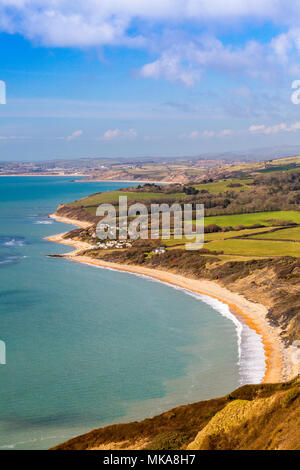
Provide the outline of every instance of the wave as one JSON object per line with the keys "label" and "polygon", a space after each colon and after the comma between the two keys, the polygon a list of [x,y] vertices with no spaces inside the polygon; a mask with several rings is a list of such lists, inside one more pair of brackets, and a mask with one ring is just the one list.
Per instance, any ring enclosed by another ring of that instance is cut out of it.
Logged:
{"label": "wave", "polygon": [[52,436],[47,436],[43,437],[43,436],[37,438],[33,438],[33,439],[19,441],[11,444],[5,444],[0,446],[0,449],[14,449],[20,447],[18,446],[23,446],[29,444],[40,442],[47,440],[51,441],[51,440],[55,439],[56,441],[60,440],[61,442],[69,437],[66,435],[50,435]]}
{"label": "wave", "polygon": [[12,236],[0,236],[0,246],[5,247],[21,247],[27,245],[27,243],[24,237]]}
{"label": "wave", "polygon": [[[159,280],[143,274],[135,273],[124,271],[125,272],[148,280],[149,281],[159,283],[180,291],[201,301],[209,305],[217,312],[231,321],[235,326],[237,336],[238,352],[238,358],[239,379],[240,385],[261,383],[264,377],[266,368],[266,358],[261,335],[240,321],[230,310],[228,305],[219,300],[206,295],[194,292],[167,282]],[[88,263],[83,263],[101,269],[107,269],[116,272],[123,272],[117,269],[93,265]]]}
{"label": "wave", "polygon": [[237,319],[234,314],[232,314],[228,305],[217,299],[212,298],[206,295],[194,293],[185,289],[180,289],[187,294],[199,299],[212,307],[216,311],[234,323],[236,330],[239,356],[238,365],[239,369],[240,385],[259,383],[261,383],[265,375],[266,363],[265,353],[261,335]]}
{"label": "wave", "polygon": [[0,254],[0,267],[4,267],[7,265],[15,264],[19,262],[22,259],[26,258],[26,256],[24,256],[13,254],[9,254],[11,255],[7,255],[1,256]]}
{"label": "wave", "polygon": [[33,223],[35,224],[48,225],[53,224],[53,221],[51,220],[40,220]]}

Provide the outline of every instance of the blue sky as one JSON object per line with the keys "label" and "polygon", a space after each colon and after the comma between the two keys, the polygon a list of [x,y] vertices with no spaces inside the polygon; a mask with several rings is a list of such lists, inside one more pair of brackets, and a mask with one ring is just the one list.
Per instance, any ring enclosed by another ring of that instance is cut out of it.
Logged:
{"label": "blue sky", "polygon": [[67,0],[0,0],[0,79],[7,84],[7,105],[0,105],[0,160],[35,160],[55,158],[96,157],[180,156],[272,146],[300,144],[300,107],[291,102],[291,82],[300,78],[299,56],[300,50],[300,18],[294,1],[266,0],[247,2],[243,0],[119,0],[88,0],[84,2]]}

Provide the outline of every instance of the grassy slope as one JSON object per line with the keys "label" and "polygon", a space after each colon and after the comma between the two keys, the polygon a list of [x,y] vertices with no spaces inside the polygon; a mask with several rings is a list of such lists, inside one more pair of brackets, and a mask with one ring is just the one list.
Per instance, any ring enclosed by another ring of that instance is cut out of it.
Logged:
{"label": "grassy slope", "polygon": [[300,241],[300,227],[296,227],[294,228],[290,228],[277,231],[271,233],[267,233],[256,235],[258,234],[254,235],[254,238],[263,240],[263,239],[284,240],[289,240]]}
{"label": "grassy slope", "polygon": [[[254,180],[250,179],[228,179],[210,183],[193,185],[196,189],[201,190],[205,190],[212,193],[217,193],[227,191],[243,191],[249,188],[249,184]],[[238,183],[242,185],[239,187],[231,187],[229,186],[233,183]]]}
{"label": "grassy slope", "polygon": [[194,450],[229,449],[296,449],[300,450],[300,385],[299,378],[284,384],[276,384],[246,385],[224,397],[183,406],[171,410],[155,417],[138,422],[114,425],[94,430],[88,433],[70,440],[54,448],[58,450],[120,449],[142,449],[165,450],[189,449]]}
{"label": "grassy slope", "polygon": [[[158,200],[170,198],[168,194],[137,192],[115,191],[111,191],[113,192],[108,192],[98,193],[85,198],[75,202],[68,205],[74,207],[84,205],[84,207],[94,206],[98,206],[99,204],[108,203],[113,203],[117,202],[120,196],[127,196],[128,200],[145,199],[156,199]],[[179,197],[185,195],[182,193],[173,193],[171,197]]]}
{"label": "grassy slope", "polygon": [[204,246],[213,251],[222,251],[226,254],[240,255],[261,256],[289,256],[300,257],[300,243],[296,242],[280,241],[259,240],[245,239],[231,239],[229,240],[213,241]]}
{"label": "grassy slope", "polygon": [[300,224],[300,212],[294,211],[273,211],[271,212],[262,212],[230,215],[206,217],[205,221],[205,225],[214,224],[224,227],[242,225],[246,225],[244,226],[260,223],[264,225],[272,225],[272,219],[278,219],[288,221],[292,221]]}
{"label": "grassy slope", "polygon": [[[205,235],[205,241],[209,242],[206,246],[209,250],[222,252],[226,255],[259,257],[266,256],[300,256],[300,244],[282,240],[281,242],[271,240],[277,240],[277,231],[269,237],[272,239],[268,241],[269,235],[256,236],[261,232],[271,229],[275,219],[300,223],[300,212],[294,211],[273,211],[271,212],[263,212],[240,214],[215,216],[205,217],[205,226],[215,224],[224,227],[250,226],[254,224],[262,224],[268,228],[214,233]],[[96,207],[102,203],[117,203],[119,196],[128,196],[128,202],[137,200],[141,201],[150,199],[159,202],[171,197],[178,198],[182,197],[183,193],[175,193],[169,194],[122,191],[111,192],[95,194],[75,202],[66,205],[63,210],[67,210],[66,216],[87,220],[95,221],[95,215]],[[178,244],[184,246],[186,239],[178,240],[169,239],[171,240],[163,240],[164,245],[171,247]],[[232,237],[251,235],[252,239],[252,233],[256,240],[229,240]],[[220,184],[224,185],[223,181],[211,184],[216,186]],[[209,186],[209,183],[204,186]]]}

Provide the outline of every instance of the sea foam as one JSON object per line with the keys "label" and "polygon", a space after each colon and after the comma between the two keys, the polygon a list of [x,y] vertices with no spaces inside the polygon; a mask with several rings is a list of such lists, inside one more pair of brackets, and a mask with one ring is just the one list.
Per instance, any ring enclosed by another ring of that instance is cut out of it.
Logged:
{"label": "sea foam", "polygon": [[192,291],[158,279],[142,274],[123,271],[117,269],[94,265],[87,262],[87,265],[102,269],[106,269],[117,272],[123,272],[140,277],[152,282],[157,282],[180,291],[201,301],[209,305],[217,312],[232,322],[235,326],[237,338],[238,350],[238,357],[239,379],[240,385],[261,383],[264,377],[266,368],[266,358],[261,335],[240,321],[230,310],[228,305],[219,300],[203,294],[197,293]]}
{"label": "sea foam", "polygon": [[25,246],[26,244],[25,238],[21,237],[5,236],[1,236],[0,239],[0,246],[7,247],[18,247]]}
{"label": "sea foam", "polygon": [[40,220],[33,223],[43,225],[48,225],[53,224],[53,221],[51,220]]}

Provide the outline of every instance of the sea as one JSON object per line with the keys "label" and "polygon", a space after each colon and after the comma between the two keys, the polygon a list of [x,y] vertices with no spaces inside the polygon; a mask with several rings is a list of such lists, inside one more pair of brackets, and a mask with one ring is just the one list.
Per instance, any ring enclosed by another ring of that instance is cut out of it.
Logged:
{"label": "sea", "polygon": [[242,384],[260,382],[264,376],[265,358],[260,336],[232,316],[226,305],[216,300],[165,284],[146,277],[80,264],[64,259],[47,257],[48,254],[59,254],[72,251],[71,247],[48,242],[45,237],[70,230],[72,226],[49,219],[48,214],[53,213],[58,205],[79,199],[93,193],[113,190],[133,185],[128,183],[73,181],[73,177],[0,177],[0,341],[4,342],[6,351],[6,364],[0,364],[0,449],[46,449],[82,433],[105,425],[150,417],[176,406],[225,395]]}

